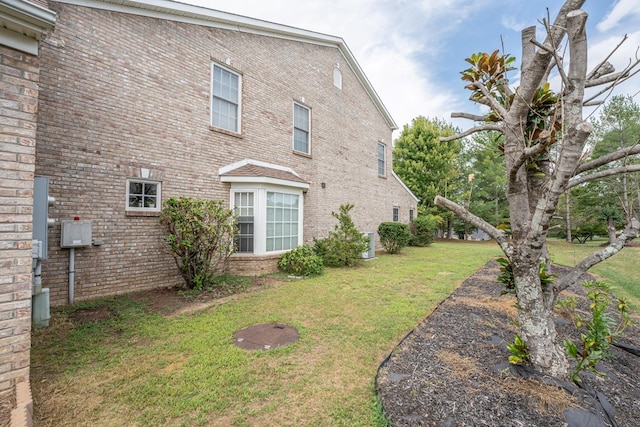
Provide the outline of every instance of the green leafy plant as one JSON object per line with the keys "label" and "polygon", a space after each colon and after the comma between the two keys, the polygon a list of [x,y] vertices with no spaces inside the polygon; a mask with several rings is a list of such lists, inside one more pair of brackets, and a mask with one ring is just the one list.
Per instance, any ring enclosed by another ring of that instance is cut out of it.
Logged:
{"label": "green leafy plant", "polygon": [[286,273],[298,276],[309,276],[322,274],[324,267],[322,257],[316,254],[312,246],[305,244],[282,255],[278,262],[279,269]]}
{"label": "green leafy plant", "polygon": [[411,237],[409,226],[406,224],[395,222],[383,222],[378,227],[378,234],[382,245],[389,254],[395,254],[400,252],[402,248],[408,245]]}
{"label": "green leafy plant", "polygon": [[498,282],[503,284],[506,288],[500,294],[515,293],[515,281],[513,272],[511,264],[508,259],[504,258],[499,258],[495,260],[500,264],[500,273],[497,279]]}
{"label": "green leafy plant", "polygon": [[510,344],[507,344],[507,348],[512,354],[508,359],[510,363],[515,364],[521,364],[525,363],[529,361],[529,353],[525,343],[517,333],[514,337],[514,342]]}
{"label": "green leafy plant", "polygon": [[434,242],[435,233],[439,226],[442,222],[441,217],[437,217],[432,215],[420,215],[413,220],[410,225],[411,237],[409,244],[410,246],[425,247],[430,245]]}
{"label": "green leafy plant", "polygon": [[[501,274],[497,277],[497,281],[505,285],[505,289],[500,294],[516,294],[515,284],[515,280],[511,264],[507,258],[499,258],[495,260],[501,265],[500,270]],[[547,272],[547,268],[546,263],[542,262],[539,266],[539,274],[541,285],[543,289],[547,286],[553,283],[557,276]]]}
{"label": "green leafy plant", "polygon": [[348,266],[346,267],[354,266],[361,258],[362,253],[368,250],[369,246],[369,238],[357,229],[350,215],[350,212],[354,205],[350,204],[340,206],[339,212],[332,212],[332,214],[339,222],[327,238],[319,240],[314,239],[314,246],[316,253],[322,257],[324,265],[335,267]]}
{"label": "green leafy plant", "polygon": [[166,234],[164,240],[170,253],[173,257],[188,289],[203,289],[214,283],[214,278],[226,270],[226,261],[234,250],[233,236],[236,230],[233,212],[229,209],[225,208],[222,201],[182,197],[169,199],[164,203],[160,218],[160,223],[165,229]]}
{"label": "green leafy plant", "polygon": [[609,291],[609,287],[606,283],[599,281],[591,281],[583,283],[588,289],[587,296],[590,302],[591,319],[584,320],[576,314],[574,322],[579,329],[584,326],[585,332],[581,333],[580,341],[577,345],[568,339],[563,342],[568,355],[576,361],[576,365],[570,374],[571,381],[580,382],[579,373],[584,371],[601,374],[596,367],[599,362],[608,356],[608,351],[613,338],[621,335],[625,329],[631,322],[626,301],[619,298],[616,307],[620,316],[616,325],[607,312],[612,301]]}

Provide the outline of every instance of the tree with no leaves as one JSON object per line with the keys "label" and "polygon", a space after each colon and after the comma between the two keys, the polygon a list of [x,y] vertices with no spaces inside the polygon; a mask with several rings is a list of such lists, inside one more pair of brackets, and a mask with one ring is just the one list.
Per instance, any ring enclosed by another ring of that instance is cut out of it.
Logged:
{"label": "tree with no leaves", "polygon": [[[466,118],[482,123],[450,138],[459,138],[487,130],[497,131],[505,135],[502,148],[506,168],[510,223],[510,233],[499,229],[469,212],[463,207],[438,195],[434,203],[452,211],[461,218],[486,232],[497,241],[511,264],[514,275],[521,335],[529,351],[531,363],[544,373],[559,377],[567,377],[569,369],[568,360],[558,340],[552,312],[557,296],[591,267],[618,252],[631,240],[638,236],[640,225],[636,218],[629,218],[626,227],[613,242],[584,259],[569,273],[550,285],[540,278],[540,265],[547,260],[546,247],[547,232],[561,196],[568,188],[611,174],[640,171],[640,165],[627,165],[594,172],[603,165],[640,153],[640,144],[614,151],[589,162],[585,148],[587,139],[592,131],[592,125],[583,118],[583,107],[600,102],[596,98],[634,75],[640,61],[634,59],[624,70],[616,72],[607,59],[588,72],[587,67],[587,39],[585,29],[587,13],[580,9],[586,0],[566,0],[554,21],[543,20],[547,34],[543,42],[536,40],[536,27],[525,28],[522,33],[521,85],[513,91],[508,84],[507,74],[514,59],[508,55],[490,54],[474,54],[467,60],[472,66],[461,74],[472,92],[471,100],[489,106],[489,112],[483,116],[456,112],[452,116]],[[547,80],[554,69],[561,78],[562,88],[556,93],[552,90]],[[595,97],[585,98],[585,88],[602,88]],[[561,47],[564,42],[568,51],[565,59]]]}

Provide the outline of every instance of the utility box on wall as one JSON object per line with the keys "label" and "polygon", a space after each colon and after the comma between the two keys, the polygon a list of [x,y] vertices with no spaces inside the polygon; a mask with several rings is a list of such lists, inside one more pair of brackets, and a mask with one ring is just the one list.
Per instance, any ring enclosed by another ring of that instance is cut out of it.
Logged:
{"label": "utility box on wall", "polygon": [[68,220],[61,222],[61,248],[74,248],[78,247],[91,246],[92,242],[92,228],[91,221],[85,220]]}

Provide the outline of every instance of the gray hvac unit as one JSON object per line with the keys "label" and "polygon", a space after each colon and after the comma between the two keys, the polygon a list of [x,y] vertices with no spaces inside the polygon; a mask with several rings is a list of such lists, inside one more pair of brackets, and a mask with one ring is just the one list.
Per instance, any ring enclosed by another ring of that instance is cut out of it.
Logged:
{"label": "gray hvac unit", "polygon": [[362,234],[365,235],[363,236],[369,237],[369,247],[368,251],[362,252],[361,257],[364,259],[371,259],[375,257],[375,233],[373,232],[366,232]]}

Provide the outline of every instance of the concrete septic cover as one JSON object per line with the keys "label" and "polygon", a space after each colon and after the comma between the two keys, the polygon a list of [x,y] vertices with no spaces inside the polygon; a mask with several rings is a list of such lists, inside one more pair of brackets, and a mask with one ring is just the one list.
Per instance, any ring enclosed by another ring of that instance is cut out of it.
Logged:
{"label": "concrete septic cover", "polygon": [[235,345],[241,348],[249,350],[267,350],[276,348],[296,342],[299,337],[297,330],[290,326],[280,323],[263,323],[249,326],[239,330],[233,335]]}

